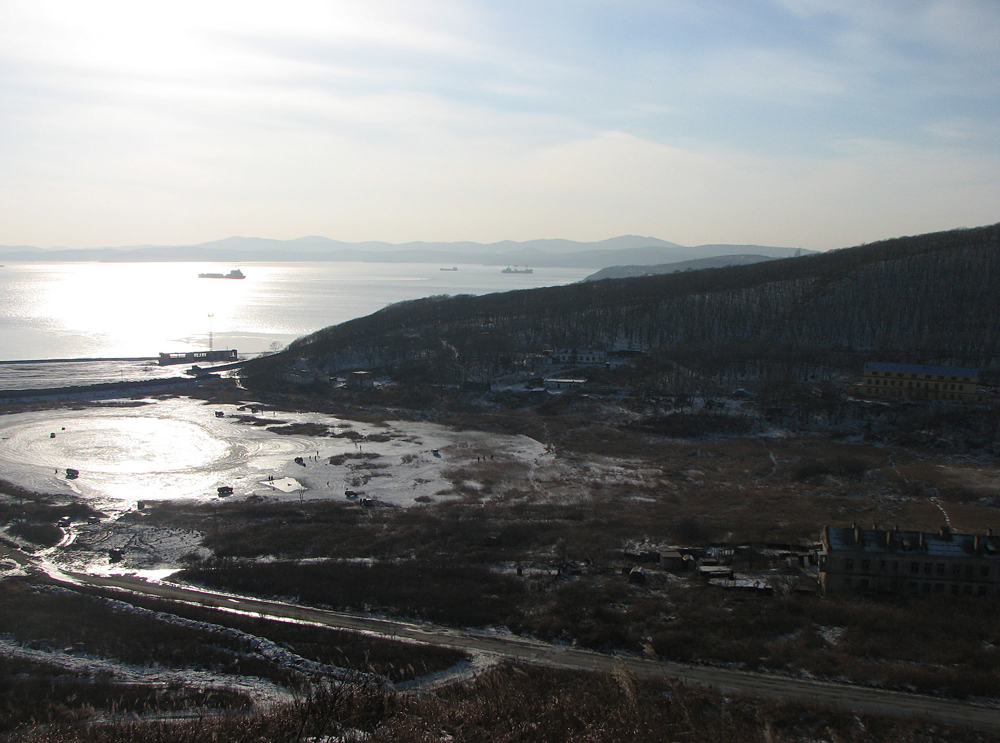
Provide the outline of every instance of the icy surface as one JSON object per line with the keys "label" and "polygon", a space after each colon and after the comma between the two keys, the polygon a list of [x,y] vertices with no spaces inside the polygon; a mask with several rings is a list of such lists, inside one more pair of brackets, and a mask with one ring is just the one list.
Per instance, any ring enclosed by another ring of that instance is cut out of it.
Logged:
{"label": "icy surface", "polygon": [[[398,505],[411,505],[419,495],[437,496],[452,486],[442,473],[451,463],[450,446],[476,446],[507,457],[530,458],[545,455],[543,445],[526,437],[455,431],[432,424],[393,422],[382,425],[355,423],[319,414],[275,412],[258,413],[256,417],[231,405],[213,405],[180,397],[131,408],[115,407],[54,410],[0,415],[0,463],[6,479],[40,492],[74,493],[113,513],[134,508],[139,501],[216,498],[219,486],[232,486],[236,497],[258,494],[270,497],[345,498],[345,490],[353,490],[373,499]],[[289,423],[316,423],[329,427],[327,436],[281,435],[266,428]],[[80,470],[79,479],[66,479],[66,467]],[[337,464],[329,464],[330,456],[348,455]]]}

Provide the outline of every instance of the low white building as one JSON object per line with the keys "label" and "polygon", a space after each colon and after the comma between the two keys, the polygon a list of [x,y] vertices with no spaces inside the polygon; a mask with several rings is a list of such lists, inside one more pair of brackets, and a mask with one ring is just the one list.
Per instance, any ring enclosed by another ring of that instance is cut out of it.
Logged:
{"label": "low white building", "polygon": [[542,381],[546,388],[552,390],[560,390],[577,388],[583,386],[587,380],[579,378],[547,378]]}
{"label": "low white building", "polygon": [[559,363],[586,364],[604,364],[607,360],[607,352],[603,350],[593,349],[558,348],[553,351],[552,357],[554,362]]}

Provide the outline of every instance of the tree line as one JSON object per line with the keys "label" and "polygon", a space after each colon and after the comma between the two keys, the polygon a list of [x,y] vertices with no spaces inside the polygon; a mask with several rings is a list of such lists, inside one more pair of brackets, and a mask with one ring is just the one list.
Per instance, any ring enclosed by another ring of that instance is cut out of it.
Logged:
{"label": "tree line", "polygon": [[663,275],[607,280],[478,296],[438,296],[395,304],[371,315],[332,326],[293,342],[286,352],[247,369],[248,376],[265,375],[297,358],[330,372],[361,367],[413,375],[430,382],[502,374],[543,350],[557,347],[642,349],[653,363],[682,361],[689,367],[703,371],[739,368],[773,374],[776,363],[858,368],[864,359],[1000,368],[1000,303],[995,299],[1000,269],[1000,224],[895,239],[825,253],[754,264]]}

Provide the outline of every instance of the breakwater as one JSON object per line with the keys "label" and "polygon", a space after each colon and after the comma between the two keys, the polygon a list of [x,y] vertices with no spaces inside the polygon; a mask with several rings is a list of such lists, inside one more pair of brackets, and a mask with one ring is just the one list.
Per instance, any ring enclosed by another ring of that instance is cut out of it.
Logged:
{"label": "breakwater", "polygon": [[0,403],[8,404],[65,400],[90,400],[152,394],[200,386],[208,381],[219,381],[216,376],[198,378],[184,377],[172,377],[148,380],[112,382],[37,389],[0,390]]}
{"label": "breakwater", "polygon": [[47,390],[112,383],[137,382],[179,377],[178,367],[160,367],[156,357],[93,357],[88,358],[39,359],[27,360],[0,361],[0,391],[27,390]]}

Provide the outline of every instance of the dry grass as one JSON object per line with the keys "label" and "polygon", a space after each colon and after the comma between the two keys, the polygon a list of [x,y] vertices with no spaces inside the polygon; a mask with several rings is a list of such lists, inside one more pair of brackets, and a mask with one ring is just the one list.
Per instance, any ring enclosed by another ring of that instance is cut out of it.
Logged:
{"label": "dry grass", "polygon": [[99,715],[158,714],[197,709],[205,711],[224,710],[233,715],[249,708],[250,700],[242,694],[224,689],[202,689],[173,685],[150,685],[124,684],[83,673],[72,673],[56,666],[19,659],[15,661],[0,657],[0,735],[39,726],[68,725],[92,720]]}
{"label": "dry grass", "polygon": [[123,720],[104,725],[74,726],[27,733],[15,739],[23,743],[113,743],[149,739],[164,743],[202,743],[224,740],[230,743],[299,743],[312,740],[362,740],[377,743],[426,743],[433,741],[512,743],[617,743],[628,740],[668,743],[675,740],[690,743],[803,743],[830,742],[873,743],[892,740],[913,743],[989,743],[1000,739],[994,735],[965,729],[781,702],[755,701],[667,683],[639,681],[623,671],[613,674],[586,674],[505,665],[466,683],[452,685],[434,694],[392,695],[360,687],[318,687],[294,702],[260,714],[204,717],[186,722]]}
{"label": "dry grass", "polygon": [[[0,582],[0,632],[21,644],[56,649],[69,647],[101,657],[139,665],[178,668],[194,667],[240,675],[257,675],[294,688],[306,681],[300,672],[257,654],[245,640],[248,636],[268,639],[311,661],[356,671],[383,675],[394,681],[405,681],[450,667],[466,659],[462,653],[440,648],[416,646],[332,629],[298,625],[96,589],[49,591],[20,580]],[[204,623],[212,627],[191,627],[165,621],[160,615],[126,613],[102,600],[105,596],[156,612]],[[221,628],[231,628],[246,634],[244,639],[223,632]]]}

